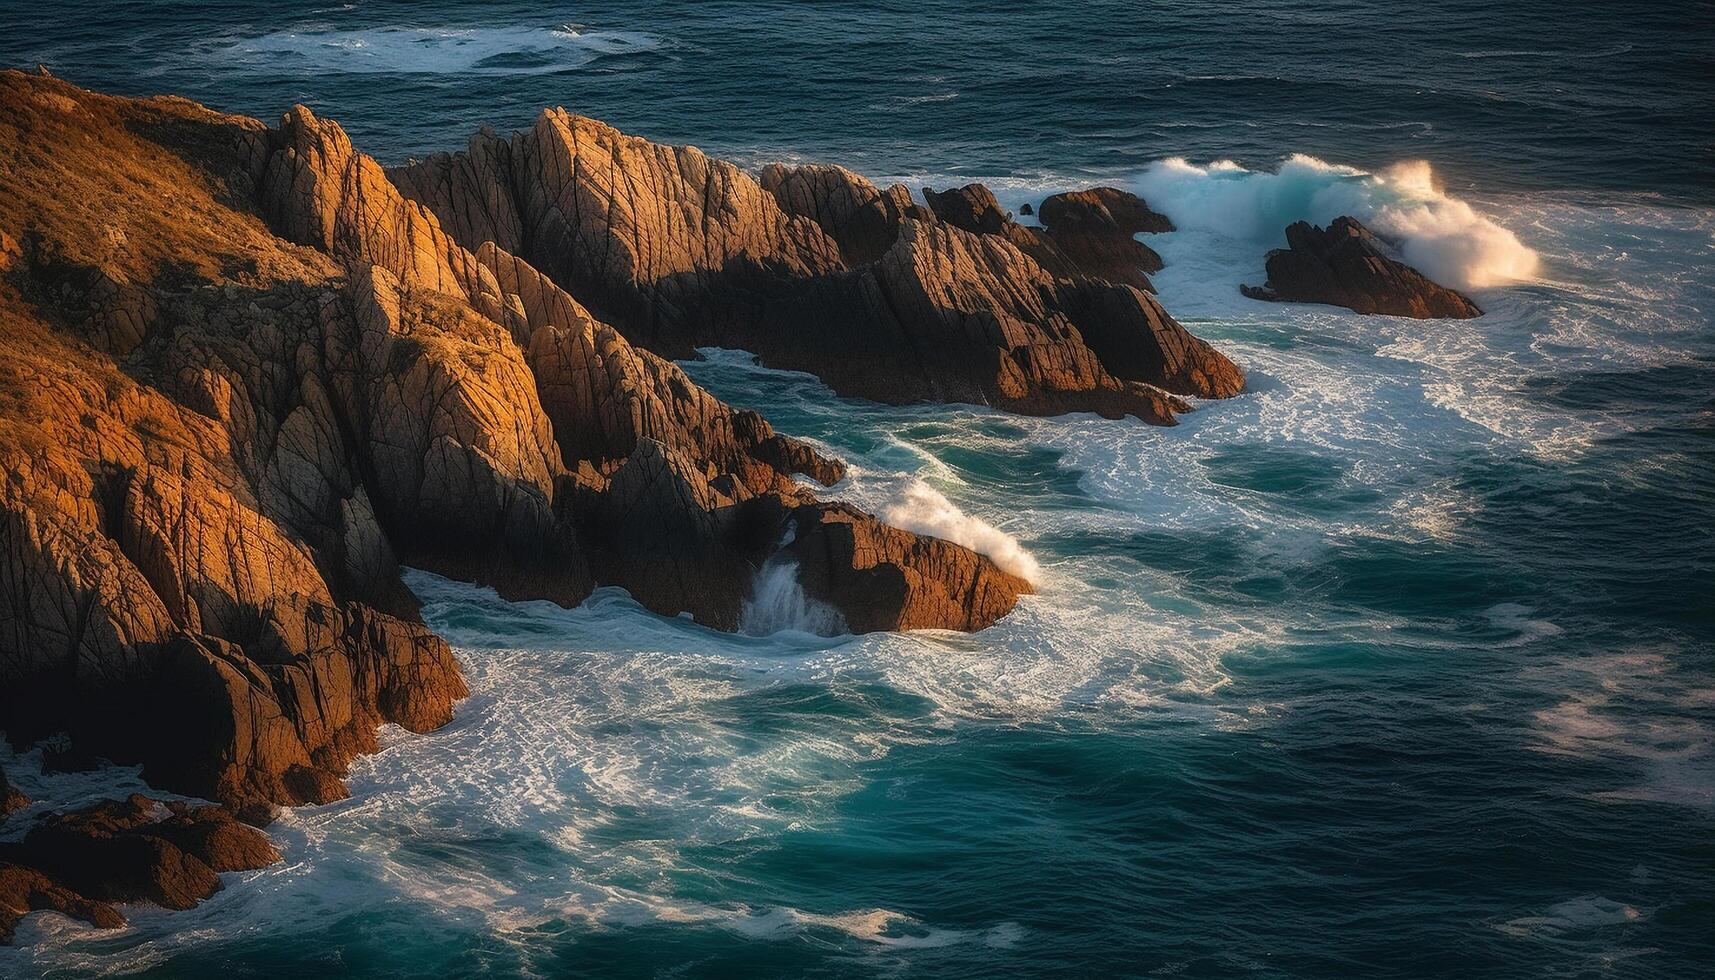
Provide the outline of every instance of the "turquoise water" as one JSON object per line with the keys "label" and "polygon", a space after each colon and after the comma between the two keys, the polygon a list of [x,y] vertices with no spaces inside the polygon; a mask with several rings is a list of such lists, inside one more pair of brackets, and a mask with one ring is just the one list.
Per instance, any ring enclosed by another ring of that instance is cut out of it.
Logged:
{"label": "turquoise water", "polygon": [[[1166,307],[1246,368],[1251,389],[1163,429],[1085,417],[1023,420],[968,406],[885,407],[833,397],[811,377],[761,370],[739,351],[685,364],[699,383],[850,460],[854,474],[833,491],[900,522],[963,537],[1038,577],[1040,592],[990,631],[833,638],[727,636],[651,615],[610,589],[571,611],[411,573],[427,619],[459,649],[474,691],[447,729],[425,737],[385,731],[385,750],[354,765],[349,801],[288,812],[271,830],[287,858],[186,914],[134,909],[134,928],[108,935],[38,916],[0,957],[0,974],[507,976],[818,976],[1693,977],[1715,965],[1715,304],[1715,216],[1697,185],[1685,62],[1601,95],[1611,61],[1573,55],[1631,43],[1635,67],[1674,51],[1685,35],[1593,7],[1549,32],[1524,4],[1481,37],[1457,5],[1394,11],[1428,31],[1425,51],[1389,44],[1397,75],[1441,80],[1419,101],[1325,79],[1276,85],[1274,110],[1243,86],[1183,98],[1104,87],[1046,134],[1034,99],[1077,59],[1169,51],[1182,75],[1230,75],[1235,55],[1207,34],[1218,26],[1249,54],[1289,16],[1316,21],[1324,48],[1356,45],[1368,23],[1355,5],[1249,5],[1199,25],[1188,7],[1048,46],[1045,14],[987,24],[974,38],[1034,39],[983,79],[976,51],[920,50],[906,34],[869,51],[878,64],[935,62],[971,110],[940,123],[914,109],[883,139],[883,110],[804,111],[845,70],[809,13],[766,7],[577,8],[563,18],[652,37],[658,47],[591,58],[518,42],[461,95],[450,80],[402,69],[222,76],[208,52],[277,35],[455,22],[509,28],[556,20],[385,8],[223,22],[149,20],[159,44],[111,71],[115,85],[178,88],[252,112],[311,95],[340,106],[345,123],[402,151],[458,143],[466,123],[561,100],[649,132],[764,157],[801,131],[805,154],[867,165],[872,173],[990,175],[1013,205],[1092,175],[1141,187],[1186,230],[1150,239],[1168,265],[1156,280]],[[1474,289],[1484,319],[1420,323],[1245,301],[1235,284],[1258,280],[1270,230],[1333,201],[1400,224],[1420,204],[1436,217],[1405,236],[1449,274],[1475,280],[1521,260],[1500,229],[1538,257],[1530,275]],[[699,115],[724,92],[658,86],[746,62],[747,39],[801,37],[809,59],[772,61],[802,95]],[[1413,197],[1324,163],[1271,171],[1293,149],[1372,169],[1426,155],[1457,191]],[[1539,133],[1527,119],[1556,109],[1585,124],[1622,116],[1602,96],[1643,107],[1581,146]],[[7,769],[32,794],[72,800],[135,777],[37,777],[27,756]],[[977,15],[924,4],[880,8],[875,24],[942,35]],[[936,89],[878,69],[854,102]],[[1206,172],[1151,161],[1238,155],[1251,170]],[[1173,141],[1162,106],[1211,125]],[[1432,137],[1381,136],[1405,117],[1432,119]],[[1301,139],[1349,103],[1347,129]],[[1302,73],[1316,47],[1272,55]],[[1471,91],[1498,92],[1493,110],[1474,111]],[[182,33],[202,59],[169,57]],[[408,94],[422,112],[380,111]],[[838,25],[851,6],[816,5]]]}

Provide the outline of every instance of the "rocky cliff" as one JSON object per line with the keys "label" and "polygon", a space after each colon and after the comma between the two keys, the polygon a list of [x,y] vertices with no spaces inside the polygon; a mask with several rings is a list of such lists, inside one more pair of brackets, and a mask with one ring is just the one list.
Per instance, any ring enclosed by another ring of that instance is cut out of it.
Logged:
{"label": "rocky cliff", "polygon": [[[278,804],[318,803],[343,796],[342,772],[386,721],[424,732],[445,723],[466,689],[448,646],[423,625],[397,571],[404,562],[495,587],[506,595],[578,603],[598,584],[623,585],[646,607],[732,630],[757,571],[789,540],[807,594],[838,609],[851,629],[984,628],[1031,587],[966,548],[889,527],[856,509],[819,500],[801,479],[834,483],[843,465],[700,389],[674,364],[632,343],[560,284],[581,285],[617,316],[651,309],[665,338],[696,318],[712,287],[670,270],[702,269],[764,255],[770,275],[838,276],[845,260],[814,220],[789,217],[757,183],[692,151],[636,150],[676,176],[657,192],[670,196],[701,180],[712,214],[683,198],[601,240],[590,238],[569,158],[515,159],[511,147],[477,141],[511,166],[541,168],[534,212],[564,219],[521,221],[519,202],[474,179],[497,162],[470,155],[437,171],[450,225],[408,196],[334,124],[298,106],[272,126],[169,98],[130,100],[91,93],[47,77],[0,73],[0,622],[0,727],[16,745],[65,731],[80,753],[135,765],[160,788],[211,799],[259,822]],[[67,907],[105,923],[99,882],[70,882],[65,867],[90,860],[86,847],[63,866],[13,853],[0,885],[0,905]],[[162,814],[96,830],[158,852]],[[629,293],[570,270],[621,269],[652,288]],[[222,867],[201,858],[187,902]],[[560,279],[543,273],[519,251],[547,257]],[[703,232],[730,220],[731,236]]]}
{"label": "rocky cliff", "polygon": [[635,344],[667,356],[685,356],[704,344],[749,349],[771,366],[811,371],[839,392],[890,402],[967,401],[1035,415],[1085,410],[1166,424],[1188,405],[1177,396],[1226,397],[1243,389],[1243,375],[1229,360],[1182,328],[1149,293],[1145,269],[1160,262],[1107,212],[1109,227],[1079,227],[1072,217],[1047,234],[1017,225],[980,185],[928,196],[919,206],[902,185],[881,190],[862,177],[832,165],[768,166],[758,178],[693,148],[662,146],[559,109],[544,112],[531,129],[506,138],[484,130],[465,149],[389,171],[400,190],[435,214],[453,239],[471,250],[489,243],[529,262]]}
{"label": "rocky cliff", "polygon": [[[277,806],[339,799],[346,766],[388,722],[422,733],[445,723],[466,689],[450,649],[422,623],[398,568],[410,564],[522,597],[577,604],[597,585],[620,585],[651,610],[733,630],[761,569],[793,568],[800,589],[858,632],[919,628],[981,629],[1007,613],[1030,585],[965,547],[891,527],[852,506],[820,500],[811,487],[840,480],[844,465],[701,389],[669,359],[709,344],[752,349],[770,365],[814,371],[838,391],[889,401],[970,401],[1038,415],[1084,410],[1166,424],[1195,397],[1227,397],[1244,386],[1238,368],[1174,321],[1147,290],[1158,259],[1134,238],[1149,222],[1119,192],[1097,191],[1044,202],[1044,229],[1020,227],[979,184],[915,200],[835,166],[768,167],[758,178],[690,147],[660,146],[556,109],[509,139],[484,130],[464,150],[388,171],[356,149],[339,125],[296,106],[272,126],[171,98],[113,99],[46,77],[0,73],[0,680],[0,728],[17,746],[65,732],[75,756],[138,765],[149,782],[263,823]],[[46,816],[0,858],[0,932],[30,908],[52,907],[112,925],[111,901],[147,899],[179,908],[210,893],[221,872],[272,860],[272,851],[216,813],[138,798],[74,815]],[[18,809],[22,798],[0,781],[0,807]]]}

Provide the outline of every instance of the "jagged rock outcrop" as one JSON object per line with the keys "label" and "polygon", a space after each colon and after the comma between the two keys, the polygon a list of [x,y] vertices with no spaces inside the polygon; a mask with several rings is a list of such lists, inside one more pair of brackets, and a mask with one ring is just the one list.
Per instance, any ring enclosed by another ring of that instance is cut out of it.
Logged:
{"label": "jagged rock outcrop", "polygon": [[[403,192],[437,215],[443,227],[467,249],[506,245],[635,344],[676,357],[704,344],[749,349],[768,365],[814,372],[837,391],[889,401],[972,400],[1034,415],[1089,410],[1165,423],[1188,406],[1172,394],[1224,397],[1242,389],[1242,373],[1214,349],[1189,335],[1137,287],[1148,279],[1108,262],[1101,275],[1079,267],[1054,241],[1009,219],[980,184],[930,198],[930,209],[915,205],[901,185],[883,191],[851,172],[825,165],[767,167],[759,180],[692,147],[660,146],[557,109],[509,140],[482,132],[464,153],[439,156],[388,172]],[[1110,322],[1084,322],[1132,304]],[[1106,338],[1099,348],[1087,342],[1086,333]]]}
{"label": "jagged rock outcrop", "polygon": [[962,187],[938,192],[928,187],[923,187],[922,194],[930,210],[941,220],[975,234],[999,235],[1013,239],[1012,229],[1024,230],[999,204],[992,192],[984,184],[972,183]]}
{"label": "jagged rock outcrop", "polygon": [[47,815],[15,843],[0,844],[0,943],[9,940],[19,918],[31,910],[53,909],[103,928],[118,928],[125,922],[112,903],[146,901],[171,909],[188,909],[222,889],[220,873],[260,869],[281,859],[279,853],[260,831],[237,821],[228,810],[218,806],[193,806],[180,801],[160,802],[136,794],[125,800],[104,801],[76,811]]}
{"label": "jagged rock outcrop", "polygon": [[1174,231],[1171,221],[1152,210],[1137,196],[1109,186],[1058,194],[1043,200],[1038,217],[1048,237],[1068,260],[1089,274],[1153,292],[1147,273],[1160,271],[1164,263],[1155,251],[1136,239],[1135,234]]}
{"label": "jagged rock outcrop", "polygon": [[[577,603],[597,584],[625,584],[649,607],[731,629],[755,570],[779,545],[787,515],[827,511],[793,477],[839,480],[842,465],[701,390],[676,366],[634,346],[547,275],[500,243],[566,242],[587,230],[582,221],[524,222],[512,194],[470,200],[456,220],[486,236],[473,251],[446,232],[433,211],[405,197],[338,126],[297,106],[274,128],[174,99],[122,100],[11,72],[0,74],[0,592],[0,730],[20,744],[64,731],[74,752],[140,766],[147,781],[266,821],[273,805],[324,802],[344,796],[343,771],[389,721],[421,733],[445,723],[466,689],[450,649],[423,624],[398,572],[401,560],[520,595]],[[702,287],[649,278],[675,261],[659,250],[628,254],[628,243],[692,241],[690,271],[760,261],[765,273],[815,278],[843,269],[838,246],[811,219],[787,217],[750,178],[693,152],[632,147],[646,169],[673,168],[649,213],[607,236],[602,268],[636,268],[654,310],[703,300]],[[867,573],[826,598],[864,628],[982,628],[1030,588],[964,548],[888,529],[861,513],[849,520],[893,544],[834,556]],[[10,908],[59,907],[99,919],[102,886],[85,880],[69,896],[28,871],[5,870],[0,895]],[[429,187],[453,200],[483,172],[519,163],[511,146],[479,136],[465,177],[446,169]],[[144,892],[169,904],[193,900],[209,877],[168,853],[174,873]],[[166,840],[217,873],[226,860],[130,824],[107,835],[160,856]],[[702,231],[759,208],[764,216],[712,241]],[[628,183],[633,161],[619,159],[607,179]],[[566,158],[525,157],[534,166],[570,166]],[[576,195],[545,206],[578,215]]]}
{"label": "jagged rock outcrop", "polygon": [[852,632],[938,627],[971,630],[987,627],[1011,609],[1018,595],[1033,590],[1027,581],[999,569],[993,562],[958,545],[894,528],[849,505],[820,502],[807,493],[755,493],[728,475],[709,481],[685,454],[646,438],[620,469],[581,506],[584,540],[615,580],[656,611],[689,611],[698,621],[729,630],[738,627],[742,603],[755,582],[757,570],[776,555],[797,562],[805,592],[839,611]]}
{"label": "jagged rock outcrop", "polygon": [[1150,208],[1145,201],[1133,193],[1116,188],[1104,186],[1052,195],[1042,202],[1038,217],[1043,226],[1057,232],[1107,232],[1116,230],[1124,234],[1173,232],[1175,227],[1170,219]]}
{"label": "jagged rock outcrop", "polygon": [[[261,816],[270,804],[326,801],[344,794],[338,776],[386,720],[424,731],[446,721],[465,688],[448,647],[417,622],[364,489],[351,422],[334,409],[338,372],[325,352],[331,325],[350,323],[335,288],[339,267],[324,255],[286,245],[254,214],[232,203],[248,196],[246,146],[262,125],[173,100],[125,101],[93,95],[54,80],[0,75],[0,223],[12,243],[0,294],[6,337],[0,352],[0,725],[15,742],[66,731],[77,751],[143,765],[145,777],[177,791],[213,798]],[[150,310],[122,344],[111,343],[122,310]]]}
{"label": "jagged rock outcrop", "polygon": [[[984,403],[1028,414],[1054,414],[1075,406],[1115,418],[1128,414],[1163,425],[1188,407],[1172,390],[1219,398],[1239,392],[1244,382],[1238,368],[1172,320],[1149,293],[1104,280],[1056,278],[1002,236],[973,234],[945,222],[906,221],[897,242],[880,261],[820,282],[804,295],[767,312],[777,338],[773,359],[785,366],[816,371],[836,389],[894,403],[926,398]],[[846,337],[846,353],[836,361],[818,360],[819,338],[826,333]],[[794,322],[818,322],[823,330],[815,335],[790,332]],[[1160,384],[1127,380],[1138,377],[1155,378]]]}
{"label": "jagged rock outcrop", "polygon": [[786,214],[811,219],[835,240],[847,265],[854,267],[876,261],[892,246],[905,219],[930,220],[933,212],[914,202],[907,186],[896,183],[882,191],[866,179],[840,166],[811,164],[789,168],[781,164],[770,164],[758,175],[761,186],[772,195]]}
{"label": "jagged rock outcrop", "polygon": [[1345,307],[1360,313],[1422,318],[1475,318],[1483,312],[1464,294],[1433,282],[1418,271],[1388,256],[1380,242],[1356,219],[1342,215],[1325,229],[1300,221],[1285,229],[1289,248],[1269,251],[1266,261],[1267,279],[1265,287],[1241,286],[1243,294],[1253,299],[1281,302],[1319,303]]}
{"label": "jagged rock outcrop", "polygon": [[[995,235],[1005,239],[1030,258],[1045,271],[1057,278],[1069,278],[1100,274],[1096,270],[1084,268],[1039,229],[1022,226],[1001,207],[991,191],[984,184],[975,183],[939,192],[927,187],[923,188],[924,197],[935,216],[946,223],[976,235]],[[1140,273],[1128,273],[1125,277],[1101,276],[1117,282],[1127,282],[1152,291],[1148,278]]]}

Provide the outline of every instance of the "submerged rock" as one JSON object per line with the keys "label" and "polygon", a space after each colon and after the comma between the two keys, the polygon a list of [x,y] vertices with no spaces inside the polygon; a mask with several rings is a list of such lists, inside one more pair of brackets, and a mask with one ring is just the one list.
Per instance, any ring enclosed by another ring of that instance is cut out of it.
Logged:
{"label": "submerged rock", "polygon": [[1261,301],[1319,303],[1345,307],[1360,313],[1422,318],[1474,318],[1483,312],[1465,295],[1433,282],[1413,268],[1387,256],[1374,236],[1356,219],[1342,215],[1325,229],[1300,221],[1285,229],[1289,248],[1269,251],[1266,261],[1267,281],[1265,287],[1240,286],[1244,295]]}

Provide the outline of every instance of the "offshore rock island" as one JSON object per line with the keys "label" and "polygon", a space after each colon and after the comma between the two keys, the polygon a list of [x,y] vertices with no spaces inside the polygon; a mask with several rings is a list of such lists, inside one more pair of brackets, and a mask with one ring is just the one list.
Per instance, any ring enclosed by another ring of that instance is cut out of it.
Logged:
{"label": "offshore rock island", "polygon": [[[1178,325],[1148,292],[1152,252],[1131,238],[1144,206],[1106,191],[1045,205],[1046,232],[1018,226],[980,185],[931,197],[928,209],[836,166],[769,167],[759,179],[689,147],[660,146],[556,109],[510,140],[481,132],[466,151],[388,170],[357,150],[337,124],[296,106],[275,127],[180,100],[105,97],[41,75],[0,75],[0,272],[3,522],[0,526],[0,716],[14,745],[64,735],[78,755],[138,766],[153,787],[210,800],[259,825],[279,806],[338,800],[349,760],[374,748],[381,723],[425,733],[447,722],[466,687],[449,646],[423,625],[398,569],[411,565],[522,597],[577,605],[598,585],[620,585],[648,609],[732,631],[762,567],[796,566],[796,588],[850,631],[985,628],[1032,586],[965,546],[890,526],[848,504],[822,501],[804,481],[837,483],[844,465],[707,394],[670,361],[709,344],[751,350],[767,365],[813,371],[837,391],[887,401],[970,401],[1030,414],[1088,411],[1168,425],[1190,397],[1229,397],[1244,386],[1238,367]],[[187,907],[219,887],[215,873],[273,861],[273,849],[215,811],[136,798],[46,820],[0,856],[5,933],[25,910],[50,907],[111,926],[114,900]],[[4,785],[7,811],[29,803]]]}

